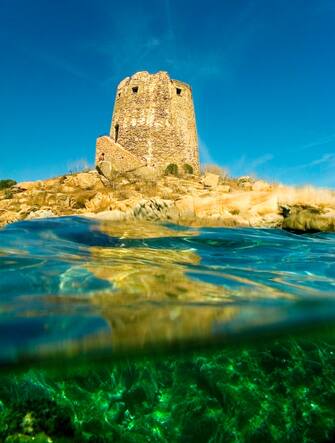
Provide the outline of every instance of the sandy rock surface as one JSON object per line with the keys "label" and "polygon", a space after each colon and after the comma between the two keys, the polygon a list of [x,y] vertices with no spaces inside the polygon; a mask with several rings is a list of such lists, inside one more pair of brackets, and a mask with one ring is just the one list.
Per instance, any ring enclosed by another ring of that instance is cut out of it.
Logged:
{"label": "sandy rock surface", "polygon": [[281,227],[295,231],[335,231],[335,191],[319,189],[309,187],[295,188],[244,177],[237,179],[227,179],[215,174],[209,173],[202,177],[187,175],[181,177],[167,176],[157,177],[147,170],[141,175],[135,173],[119,174],[107,179],[96,170],[31,182],[23,182],[0,192],[0,226],[21,220],[66,215],[78,215],[99,218],[104,220],[129,221],[139,220],[164,221],[193,226],[232,226]]}

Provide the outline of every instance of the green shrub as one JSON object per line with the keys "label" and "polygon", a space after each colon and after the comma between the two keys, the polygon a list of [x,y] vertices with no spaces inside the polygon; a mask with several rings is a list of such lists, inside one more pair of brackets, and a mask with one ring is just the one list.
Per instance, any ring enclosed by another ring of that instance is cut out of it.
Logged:
{"label": "green shrub", "polygon": [[184,173],[187,174],[193,174],[194,170],[193,172],[193,167],[189,164],[185,163],[183,166]]}
{"label": "green shrub", "polygon": [[6,189],[11,187],[15,185],[16,185],[17,182],[15,180],[9,179],[3,179],[5,180],[0,180],[0,190]]}
{"label": "green shrub", "polygon": [[171,175],[178,176],[178,168],[177,164],[173,163],[172,163],[168,165],[165,170],[165,175]]}
{"label": "green shrub", "polygon": [[6,189],[4,193],[4,198],[7,199],[12,199],[13,197],[13,192],[11,190],[7,189]]}

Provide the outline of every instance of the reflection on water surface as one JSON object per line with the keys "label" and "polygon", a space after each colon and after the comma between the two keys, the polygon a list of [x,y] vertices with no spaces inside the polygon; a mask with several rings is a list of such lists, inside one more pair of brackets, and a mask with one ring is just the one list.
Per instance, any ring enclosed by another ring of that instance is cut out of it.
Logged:
{"label": "reflection on water surface", "polygon": [[72,217],[55,219],[15,223],[0,231],[0,289],[1,293],[0,316],[0,358],[3,363],[14,363],[26,358],[38,359],[57,352],[66,355],[102,350],[107,353],[145,350],[175,345],[184,346],[214,342],[228,343],[237,338],[281,332],[304,324],[316,326],[335,318],[334,287],[335,262],[334,255],[335,236],[331,234],[319,234],[299,236],[278,230],[209,228],[197,229],[155,224],[125,224],[94,221]]}

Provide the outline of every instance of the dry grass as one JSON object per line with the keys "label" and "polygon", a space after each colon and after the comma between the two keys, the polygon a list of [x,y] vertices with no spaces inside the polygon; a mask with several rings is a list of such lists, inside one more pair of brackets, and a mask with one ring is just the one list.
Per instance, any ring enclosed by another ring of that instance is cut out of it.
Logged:
{"label": "dry grass", "polygon": [[159,188],[157,185],[156,181],[150,180],[141,179],[138,183],[136,183],[134,187],[135,191],[136,191],[147,197],[154,197],[159,195]]}
{"label": "dry grass", "polygon": [[95,191],[88,190],[86,191],[79,191],[73,194],[73,200],[75,201],[74,208],[76,209],[80,209],[85,208],[86,202],[93,198],[96,193]]}
{"label": "dry grass", "polygon": [[201,167],[202,173],[211,173],[216,174],[223,178],[227,178],[229,175],[229,171],[228,169],[215,164],[205,164]]}
{"label": "dry grass", "polygon": [[123,189],[118,189],[120,190],[116,190],[113,194],[113,197],[120,201],[126,200],[132,197],[133,193],[129,190]]}
{"label": "dry grass", "polygon": [[160,198],[162,198],[164,200],[171,200],[175,201],[179,199],[180,199],[181,195],[178,193],[171,191],[164,191],[160,193]]}
{"label": "dry grass", "polygon": [[327,189],[320,188],[316,188],[311,186],[297,187],[279,186],[275,191],[278,197],[279,204],[284,205],[298,205],[315,206],[322,207],[335,208],[335,192]]}

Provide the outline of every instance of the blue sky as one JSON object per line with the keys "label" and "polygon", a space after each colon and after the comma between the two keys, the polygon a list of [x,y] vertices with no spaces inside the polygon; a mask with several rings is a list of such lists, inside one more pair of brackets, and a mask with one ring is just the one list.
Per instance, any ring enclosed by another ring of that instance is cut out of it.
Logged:
{"label": "blue sky", "polygon": [[121,79],[140,70],[155,72],[165,69],[174,78],[189,82],[193,89],[202,161],[217,163],[228,168],[233,176],[250,174],[291,184],[311,184],[335,187],[335,0],[157,0],[117,2],[109,0],[29,0],[0,0],[0,49],[1,53],[0,86],[0,179],[9,177],[19,180],[39,179],[67,172],[86,162],[93,165],[96,136],[108,133],[116,86]]}

